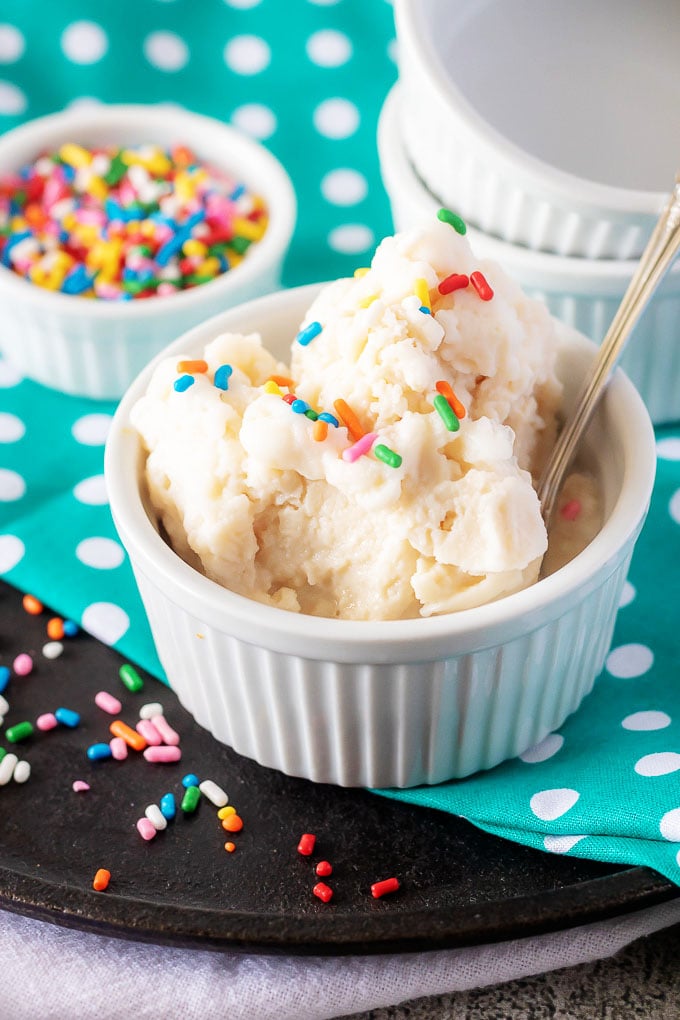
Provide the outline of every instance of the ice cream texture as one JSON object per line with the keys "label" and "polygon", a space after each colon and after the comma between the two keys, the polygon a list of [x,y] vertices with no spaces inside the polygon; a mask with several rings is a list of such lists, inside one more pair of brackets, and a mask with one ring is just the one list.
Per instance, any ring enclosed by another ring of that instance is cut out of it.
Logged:
{"label": "ice cream texture", "polygon": [[[147,451],[146,480],[150,500],[174,551],[220,584],[249,598],[291,611],[355,620],[398,619],[452,612],[492,601],[535,582],[547,547],[547,536],[533,482],[554,439],[561,389],[555,373],[557,326],[543,305],[529,298],[496,264],[476,259],[466,238],[447,222],[436,220],[419,229],[384,239],[376,251],[370,267],[322,288],[291,343],[290,365],[279,363],[254,335],[218,335],[203,351],[204,370],[194,370],[186,390],[174,386],[183,373],[176,357],[161,362],[131,416]],[[443,382],[448,384],[465,411],[453,419],[435,406]],[[395,455],[387,462],[375,454],[378,447]],[[441,286],[455,273],[457,289]],[[352,448],[363,432],[362,454]]]}

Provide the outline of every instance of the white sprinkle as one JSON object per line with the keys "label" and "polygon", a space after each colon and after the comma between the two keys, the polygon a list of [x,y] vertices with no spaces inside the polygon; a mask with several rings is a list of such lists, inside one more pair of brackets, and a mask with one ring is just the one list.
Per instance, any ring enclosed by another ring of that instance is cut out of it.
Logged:
{"label": "white sprinkle", "polygon": [[139,711],[139,715],[140,719],[144,719],[151,720],[156,715],[163,715],[163,706],[159,703],[149,703],[142,706]]}
{"label": "white sprinkle", "polygon": [[9,704],[2,694],[0,694],[0,715],[5,716],[9,710]]}
{"label": "white sprinkle", "polygon": [[42,649],[43,656],[48,659],[56,659],[63,653],[64,647],[62,643],[58,641],[52,641],[45,644]]}
{"label": "white sprinkle", "polygon": [[167,820],[163,815],[158,805],[152,804],[145,809],[145,815],[157,831],[164,830],[167,826]]}
{"label": "white sprinkle", "polygon": [[14,766],[13,777],[15,782],[21,784],[25,783],[29,779],[31,772],[31,767],[29,761],[21,760]]}
{"label": "white sprinkle", "polygon": [[19,759],[14,753],[7,753],[0,763],[0,786],[6,785],[13,777],[14,771]]}
{"label": "white sprinkle", "polygon": [[208,779],[203,781],[199,784],[199,789],[203,795],[217,807],[220,808],[226,805],[229,799],[225,791],[213,781]]}

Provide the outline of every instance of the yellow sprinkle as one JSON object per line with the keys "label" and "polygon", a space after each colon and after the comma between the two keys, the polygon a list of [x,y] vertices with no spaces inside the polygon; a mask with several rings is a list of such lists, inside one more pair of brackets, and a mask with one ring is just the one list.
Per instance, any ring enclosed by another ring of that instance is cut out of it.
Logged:
{"label": "yellow sprinkle", "polygon": [[142,220],[140,230],[144,237],[151,237],[155,235],[157,228],[153,221],[147,220]]}
{"label": "yellow sprinkle", "polygon": [[108,187],[102,178],[100,177],[93,176],[88,183],[86,190],[90,196],[102,201],[105,200],[108,194]]}
{"label": "yellow sprinkle", "polygon": [[244,237],[252,241],[260,239],[264,231],[260,224],[241,217],[235,217],[233,223],[234,233],[238,236]]}
{"label": "yellow sprinkle", "polygon": [[202,275],[216,275],[220,273],[221,266],[219,260],[215,257],[211,257],[206,259],[197,266],[195,272]]}
{"label": "yellow sprinkle", "polygon": [[22,217],[19,216],[11,218],[10,225],[12,232],[19,232],[25,230],[27,227],[27,221]]}
{"label": "yellow sprinkle", "polygon": [[272,380],[268,380],[264,385],[264,391],[269,394],[275,394],[273,395],[283,396],[282,391],[278,385]]}
{"label": "yellow sprinkle", "polygon": [[207,255],[208,249],[206,245],[199,240],[190,238],[182,245],[182,250],[185,255],[190,257],[195,256],[203,258]]}
{"label": "yellow sprinkle", "polygon": [[359,267],[354,272],[354,278],[360,278],[366,275],[370,271],[370,267]]}
{"label": "yellow sprinkle", "polygon": [[220,808],[217,812],[217,817],[222,820],[232,815],[236,814],[236,809],[231,805],[227,805]]}
{"label": "yellow sprinkle", "polygon": [[424,278],[418,278],[415,282],[414,290],[422,306],[429,308],[431,307],[429,290],[427,282]]}
{"label": "yellow sprinkle", "polygon": [[378,298],[378,294],[374,294],[362,299],[359,303],[359,308],[367,308]]}
{"label": "yellow sprinkle", "polygon": [[69,165],[78,169],[88,167],[92,160],[92,154],[83,147],[73,143],[65,143],[59,151],[59,155],[62,160]]}

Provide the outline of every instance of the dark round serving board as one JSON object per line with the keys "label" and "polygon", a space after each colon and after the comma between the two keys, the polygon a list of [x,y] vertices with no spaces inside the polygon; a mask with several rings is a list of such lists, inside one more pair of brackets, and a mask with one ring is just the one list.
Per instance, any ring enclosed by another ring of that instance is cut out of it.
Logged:
{"label": "dark round serving board", "polygon": [[[42,656],[48,612],[36,618],[24,613],[19,592],[0,584],[0,663],[10,665],[18,652],[30,651],[37,667],[28,678],[12,677],[4,695],[11,704],[5,727],[64,705],[81,713],[81,726],[40,733],[11,748],[32,764],[32,776],[24,786],[12,782],[0,789],[0,907],[78,929],[167,944],[252,951],[332,954],[422,950],[485,943],[575,926],[650,905],[678,896],[678,890],[659,875],[645,868],[625,868],[539,852],[487,835],[459,818],[387,800],[364,791],[339,789],[290,778],[236,755],[194,724],[165,685],[146,676],[144,691],[131,695],[118,678],[121,656],[83,633],[65,643],[64,655],[53,661]],[[109,717],[94,704],[94,694],[104,688],[123,701],[122,718],[134,726],[141,704],[160,699],[170,723],[182,736],[183,761],[172,765],[151,765],[134,751],[126,761],[89,762],[85,748],[108,737]],[[221,826],[214,807],[204,799],[194,815],[181,815],[147,844],[134,827],[146,806],[171,790],[180,804],[183,776],[190,771],[221,784],[244,821],[243,831],[230,838]],[[325,905],[312,894],[315,864],[323,858],[332,862],[333,901]],[[392,876],[400,878],[400,891],[377,901],[370,896],[371,883]],[[296,852],[302,832],[315,833],[318,847],[310,859]],[[92,890],[93,874],[103,866],[112,873],[107,892]],[[87,793],[74,793],[71,783],[80,778],[92,786]],[[232,854],[223,849],[228,838],[238,845]],[[0,745],[11,747],[0,732]]]}

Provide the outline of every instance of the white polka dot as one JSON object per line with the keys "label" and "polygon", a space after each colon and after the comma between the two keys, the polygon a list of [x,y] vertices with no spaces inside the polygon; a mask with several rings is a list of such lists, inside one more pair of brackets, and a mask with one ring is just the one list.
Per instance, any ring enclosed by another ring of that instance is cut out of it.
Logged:
{"label": "white polka dot", "polygon": [[269,46],[265,40],[258,36],[252,35],[242,35],[235,37],[228,42],[224,49],[224,60],[228,67],[237,74],[244,75],[254,75],[264,70],[270,62],[271,54]]}
{"label": "white polka dot", "polygon": [[23,54],[25,47],[25,43],[23,35],[15,26],[3,23],[0,27],[0,62],[5,63],[12,63],[19,59]]}
{"label": "white polka dot", "polygon": [[358,254],[364,252],[372,246],[374,238],[373,232],[367,226],[359,224],[347,224],[338,227],[331,231],[328,237],[329,246],[335,251],[345,254]]}
{"label": "white polka dot", "polygon": [[20,440],[25,433],[26,429],[23,421],[16,416],[10,413],[0,412],[0,442],[10,443]]}
{"label": "white polka dot", "polygon": [[104,505],[108,503],[108,497],[104,475],[96,475],[84,479],[75,486],[73,490],[74,497],[80,502],[87,505]]}
{"label": "white polka dot", "polygon": [[8,469],[0,469],[0,502],[8,502],[17,500],[22,498],[26,490],[26,484],[23,477],[16,472]]}
{"label": "white polka dot", "polygon": [[339,168],[326,174],[321,182],[321,191],[326,200],[336,205],[345,206],[356,204],[365,198],[368,190],[366,178],[358,171],[348,168]]}
{"label": "white polka dot", "polygon": [[625,679],[641,676],[652,667],[654,660],[653,652],[647,646],[635,643],[623,645],[611,651],[606,660],[606,670],[614,677]]}
{"label": "white polka dot", "polygon": [[397,64],[399,59],[399,51],[398,40],[395,38],[390,39],[387,45],[387,52],[388,58]]}
{"label": "white polka dot", "polygon": [[570,850],[579,842],[587,837],[587,835],[546,835],[543,841],[545,849],[556,854],[562,854],[566,853]]}
{"label": "white polka dot", "polygon": [[95,97],[82,95],[75,98],[67,105],[71,109],[89,110],[103,105],[101,101]]}
{"label": "white polka dot", "polygon": [[666,437],[657,441],[656,446],[657,456],[662,459],[666,459],[675,461],[680,460],[680,437]]}
{"label": "white polka dot", "polygon": [[649,754],[642,757],[637,761],[634,768],[637,774],[648,777],[664,775],[680,770],[680,754],[675,752],[667,751],[669,752],[658,752]]}
{"label": "white polka dot", "polygon": [[344,33],[329,29],[316,32],[308,38],[306,45],[307,55],[312,62],[321,67],[337,67],[347,62],[352,57],[352,44],[350,40]]}
{"label": "white polka dot", "polygon": [[104,537],[92,537],[81,541],[76,548],[76,556],[85,565],[97,569],[113,569],[119,566],[124,560],[124,550],[117,541]]}
{"label": "white polka dot", "polygon": [[233,8],[240,9],[249,9],[258,5],[262,0],[223,0],[227,5]]}
{"label": "white polka dot", "polygon": [[231,121],[236,127],[255,138],[262,140],[269,138],[277,128],[277,118],[271,109],[263,104],[249,103],[241,106],[233,111]]}
{"label": "white polka dot", "polygon": [[644,710],[629,715],[623,719],[621,724],[623,728],[632,731],[652,731],[665,728],[671,724],[671,718],[666,712],[655,710]]}
{"label": "white polka dot", "polygon": [[531,811],[540,819],[546,821],[551,821],[561,816],[571,809],[579,799],[580,795],[576,790],[568,788],[556,788],[541,791],[532,796],[530,802]]}
{"label": "white polka dot", "polygon": [[0,360],[0,388],[9,388],[18,384],[22,381],[23,377],[15,366],[4,360]]}
{"label": "white polka dot", "polygon": [[622,608],[630,604],[636,598],[636,589],[627,579],[623,587],[619,602],[619,608]]}
{"label": "white polka dot", "polygon": [[671,517],[676,523],[680,524],[680,490],[677,490],[674,494],[669,503],[669,513]]}
{"label": "white polka dot", "polygon": [[25,546],[21,539],[14,535],[10,534],[0,535],[0,573],[5,573],[10,571],[23,557],[25,553]]}
{"label": "white polka dot", "polygon": [[680,808],[674,808],[663,815],[660,822],[659,827],[662,836],[666,839],[673,842],[680,842]]}
{"label": "white polka dot", "polygon": [[564,738],[559,734],[555,733],[551,733],[543,740],[518,756],[524,763],[539,763],[549,759],[553,756],[560,750],[564,743]]}
{"label": "white polka dot", "polygon": [[72,23],[64,31],[61,38],[61,47],[66,56],[73,62],[80,64],[89,64],[94,63],[101,59],[107,51],[108,45],[107,35],[99,25],[90,21],[84,20]]}
{"label": "white polka dot", "polygon": [[167,72],[174,72],[184,68],[189,58],[189,51],[187,45],[183,39],[175,33],[167,31],[157,31],[148,35],[144,41],[143,48],[145,57],[154,67]]}
{"label": "white polka dot", "polygon": [[72,433],[77,442],[90,446],[103,445],[106,441],[111,422],[111,415],[102,413],[93,413],[82,417],[75,422],[72,427]]}
{"label": "white polka dot", "polygon": [[308,0],[312,3],[317,6],[332,6],[337,4],[341,0]]}
{"label": "white polka dot", "polygon": [[28,105],[25,94],[14,84],[6,81],[0,80],[0,114],[9,115],[18,115],[24,113]]}
{"label": "white polka dot", "polygon": [[91,603],[83,612],[81,621],[84,629],[93,636],[108,645],[115,644],[128,630],[130,623],[129,617],[122,608],[112,603],[105,602]]}
{"label": "white polka dot", "polygon": [[322,101],[315,109],[313,116],[314,126],[320,134],[332,139],[343,139],[349,137],[357,130],[360,120],[359,112],[356,106],[348,100],[343,98],[333,98]]}

